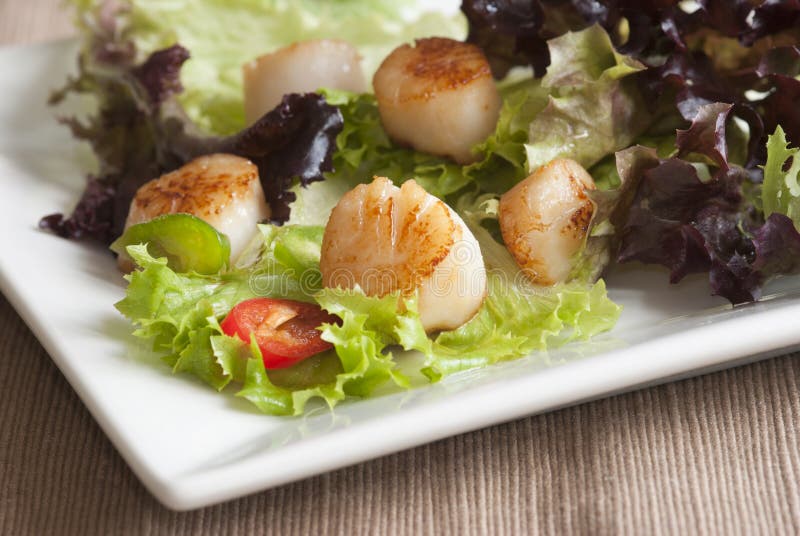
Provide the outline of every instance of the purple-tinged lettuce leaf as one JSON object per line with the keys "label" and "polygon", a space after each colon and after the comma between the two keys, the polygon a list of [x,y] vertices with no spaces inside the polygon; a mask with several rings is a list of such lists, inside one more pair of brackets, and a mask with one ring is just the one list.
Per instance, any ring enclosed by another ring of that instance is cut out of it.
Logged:
{"label": "purple-tinged lettuce leaf", "polygon": [[[657,163],[658,157],[655,150],[648,147],[634,146],[615,154],[614,169],[604,170],[605,164],[595,166],[591,171],[598,188],[589,193],[594,209],[588,233],[580,250],[576,256],[574,267],[568,280],[592,282],[597,280],[608,265],[619,246],[619,238],[641,179],[642,175],[641,171]],[[607,176],[613,174],[613,179]]]}
{"label": "purple-tinged lettuce leaf", "polygon": [[53,214],[43,217],[39,223],[40,228],[50,231],[64,238],[83,239],[90,239],[104,244],[113,241],[112,233],[115,189],[103,181],[90,177],[87,186],[70,217],[66,217],[62,214]]}
{"label": "purple-tinged lettuce leaf", "polygon": [[[735,303],[757,300],[765,283],[775,275],[797,273],[800,269],[800,236],[791,219],[799,216],[797,176],[800,171],[800,163],[795,164],[794,155],[800,151],[789,149],[780,129],[770,140],[762,197],[766,215],[743,194],[751,178],[745,169],[725,162],[713,175],[701,178],[699,171],[706,164],[691,163],[677,158],[655,159],[653,154],[639,153],[629,166],[639,165],[631,174],[639,175],[641,183],[622,229],[618,260],[622,262],[636,261],[665,266],[670,270],[670,281],[675,284],[691,273],[708,272],[711,291]],[[726,155],[726,142],[713,136],[704,143],[693,144],[701,154]],[[726,107],[717,107],[720,116],[731,110]],[[707,114],[713,124],[717,122],[713,114]]]}
{"label": "purple-tinged lettuce leaf", "polygon": [[206,136],[189,120],[176,99],[181,90],[180,75],[181,67],[188,58],[188,51],[179,45],[156,51],[138,65],[135,61],[135,49],[120,26],[119,13],[103,11],[109,4],[103,3],[91,20],[94,33],[79,59],[79,74],[51,98],[55,104],[72,92],[93,94],[98,100],[97,111],[87,119],[67,118],[63,120],[77,138],[90,142],[99,162],[99,171],[72,216],[54,215],[43,218],[41,226],[68,238],[90,238],[108,244],[121,234],[131,201],[140,186],[166,172],[172,171],[196,157],[206,154],[228,152],[251,159],[259,168],[260,179],[277,222],[288,219],[288,204],[295,195],[288,191],[297,177],[302,185],[323,178],[323,173],[332,170],[332,155],[343,121],[338,108],[328,105],[322,96],[314,94],[288,96],[272,111],[266,114],[253,125],[236,134],[226,137]]}
{"label": "purple-tinged lettuce leaf", "polygon": [[[739,230],[746,218],[740,213],[741,196],[739,192],[742,175],[734,173],[721,173],[712,180],[702,182],[694,165],[679,159],[653,160],[651,155],[647,155],[647,167],[640,169],[641,183],[622,230],[618,262],[636,261],[665,266],[670,270],[670,283],[677,283],[690,273],[709,272],[713,294],[722,295],[734,302],[749,301],[751,292],[744,287],[741,271],[732,268],[741,263],[740,255],[752,255],[752,248]],[[736,281],[732,284],[727,283],[732,279]],[[748,293],[743,296],[738,290]]]}
{"label": "purple-tinged lettuce leaf", "polygon": [[752,15],[748,22],[749,27],[741,36],[742,42],[751,43],[761,37],[767,36],[788,29],[797,29],[800,25],[800,0],[765,0],[752,10]]}
{"label": "purple-tinged lettuce leaf", "polygon": [[332,155],[336,148],[336,138],[343,127],[343,118],[339,109],[327,103],[323,96],[314,93],[286,95],[277,107],[263,116],[251,126],[236,134],[221,138],[174,134],[171,138],[176,150],[185,161],[204,154],[215,153],[231,153],[250,159],[258,166],[262,185],[272,210],[272,221],[285,222],[289,217],[290,210],[289,205],[295,198],[295,194],[289,190],[297,178],[302,186],[306,186],[312,182],[324,180],[324,173],[333,171]]}
{"label": "purple-tinged lettuce leaf", "polygon": [[[761,161],[763,150],[762,142],[764,127],[762,119],[750,104],[711,103],[700,106],[688,129],[677,129],[676,144],[678,151],[677,157],[685,158],[695,156],[702,156],[719,168],[725,170],[729,169],[731,165],[738,165],[747,169],[753,178],[760,177],[760,172],[754,167],[756,162]],[[733,119],[736,118],[747,124],[747,129],[743,130]]]}
{"label": "purple-tinged lettuce leaf", "polygon": [[756,254],[756,258],[753,264],[754,268],[764,273],[771,274],[790,274],[800,272],[800,235],[797,231],[797,223],[781,213],[773,213],[767,219],[763,226],[753,232],[753,242]]}
{"label": "purple-tinged lettuce leaf", "polygon": [[662,65],[649,69],[646,74],[649,88],[656,94],[674,94],[674,103],[681,117],[687,121],[692,121],[702,106],[716,102],[730,102],[731,87],[727,86],[724,79],[715,70],[709,58],[703,54],[695,51],[688,53],[677,53],[670,56]]}
{"label": "purple-tinged lettuce leaf", "polygon": [[190,56],[189,51],[179,45],[175,45],[168,48],[157,51],[150,55],[145,62],[132,69],[132,74],[146,92],[151,106],[158,107],[171,96],[179,94],[183,89],[180,79],[180,69]]}
{"label": "purple-tinged lettuce leaf", "polygon": [[538,76],[542,76],[550,60],[546,39],[542,32],[544,13],[539,0],[532,0],[524,2],[512,0],[465,0],[462,4],[462,10],[469,23],[468,41],[477,45],[483,49],[489,59],[495,78],[502,78],[514,65],[532,65]]}
{"label": "purple-tinged lettuce leaf", "polygon": [[649,125],[651,117],[632,79],[634,75],[646,68],[641,63],[616,51],[606,31],[595,25],[578,32],[570,32],[547,42],[551,52],[552,62],[541,82],[542,87],[550,92],[546,106],[533,117],[528,127],[528,141],[525,145],[528,170],[533,170],[557,157],[571,158],[588,168],[606,156],[629,146]]}
{"label": "purple-tinged lettuce leaf", "polygon": [[733,105],[725,103],[713,103],[700,107],[692,124],[687,130],[677,130],[677,145],[679,149],[679,156],[685,156],[692,152],[706,155],[722,169],[728,169],[728,151],[726,135],[726,124]]}
{"label": "purple-tinged lettuce leaf", "polygon": [[800,74],[800,44],[793,46],[788,46],[772,48],[762,56],[756,69],[756,74],[761,77],[777,74],[793,77]]}
{"label": "purple-tinged lettuce leaf", "polygon": [[704,22],[713,25],[714,28],[725,36],[733,37],[737,37],[750,29],[747,22],[747,18],[752,10],[752,2],[749,0],[699,0],[700,12],[703,16]]}

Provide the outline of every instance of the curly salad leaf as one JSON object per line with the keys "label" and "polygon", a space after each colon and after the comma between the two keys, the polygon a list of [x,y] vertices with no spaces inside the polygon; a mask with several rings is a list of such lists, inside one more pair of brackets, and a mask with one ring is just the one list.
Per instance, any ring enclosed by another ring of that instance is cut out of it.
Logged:
{"label": "curly salad leaf", "polygon": [[800,148],[791,148],[782,127],[778,127],[774,134],[770,136],[767,145],[767,158],[764,170],[764,178],[762,192],[762,200],[765,216],[770,217],[774,212],[790,217],[800,229]]}
{"label": "curly salad leaf", "polygon": [[576,278],[569,282],[547,287],[533,285],[521,271],[508,251],[496,236],[498,199],[490,194],[475,197],[467,193],[457,202],[457,207],[479,243],[487,270],[488,282],[487,298],[475,317],[455,330],[440,333],[435,340],[424,371],[432,379],[458,371],[485,366],[506,360],[518,358],[534,352],[557,347],[574,340],[586,340],[599,333],[610,330],[616,323],[622,308],[608,298],[603,280]]}
{"label": "curly salad leaf", "polygon": [[[681,151],[700,150],[708,163],[719,159],[720,167],[704,162],[693,162],[674,157],[660,160],[653,150],[635,146],[627,151],[629,167],[622,172],[641,182],[621,233],[620,261],[636,261],[662,265],[670,269],[670,282],[677,282],[690,273],[707,272],[713,294],[723,296],[735,304],[759,299],[762,285],[774,275],[797,273],[800,268],[800,235],[793,224],[798,192],[796,185],[797,170],[793,164],[797,150],[789,150],[781,129],[770,139],[761,200],[767,212],[761,211],[747,194],[748,190],[757,187],[745,169],[732,164],[723,157],[728,151],[724,133],[719,133],[725,122],[723,116],[732,108],[709,105],[717,111],[705,110],[691,128],[718,133],[703,143],[680,144]],[[718,127],[698,126],[697,122],[708,122]]]}
{"label": "curly salad leaf", "polygon": [[[152,258],[144,245],[129,246],[128,252],[140,268],[131,274],[125,297],[116,307],[137,326],[136,336],[150,341],[175,372],[188,372],[219,391],[233,383],[241,386],[235,395],[245,398],[265,413],[281,415],[302,414],[309,399],[320,399],[332,407],[347,396],[367,396],[383,385],[409,388],[411,375],[435,381],[447,374],[523,356],[535,350],[551,348],[574,339],[584,339],[612,327],[620,311],[607,297],[602,282],[592,285],[575,283],[548,289],[523,288],[521,275],[503,247],[483,228],[476,228],[490,267],[499,267],[491,273],[488,297],[475,318],[457,330],[440,333],[432,340],[426,334],[419,319],[416,298],[392,294],[382,297],[367,297],[361,290],[322,289],[319,265],[322,227],[290,225],[282,227],[262,225],[260,238],[254,242],[236,269],[212,275],[177,273],[168,267],[166,259]],[[312,357],[288,369],[266,370],[257,345],[224,335],[219,323],[238,302],[257,296],[279,297],[315,302],[342,320],[341,325],[322,325],[322,338],[334,345],[334,350]],[[425,358],[421,364],[411,356],[391,350],[419,351]]]}

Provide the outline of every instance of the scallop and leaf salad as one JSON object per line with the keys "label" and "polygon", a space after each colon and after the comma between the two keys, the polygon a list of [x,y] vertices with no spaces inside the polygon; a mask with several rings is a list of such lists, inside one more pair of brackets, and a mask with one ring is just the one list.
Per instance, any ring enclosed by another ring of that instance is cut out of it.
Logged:
{"label": "scallop and leaf salad", "polygon": [[77,74],[52,96],[54,105],[77,94],[90,96],[93,111],[60,119],[94,150],[98,165],[72,214],[45,216],[39,225],[65,238],[91,240],[110,246],[129,285],[117,308],[171,368],[247,399],[266,414],[301,415],[310,399],[321,399],[331,407],[343,399],[438,381],[450,374],[524,356],[608,331],[622,310],[608,298],[602,275],[614,263],[636,262],[664,266],[666,285],[698,272],[708,275],[709,292],[737,304],[757,300],[770,277],[800,272],[800,3],[779,1],[464,0],[458,13],[426,12],[420,3],[382,0],[171,0],[74,0],[82,41]]}

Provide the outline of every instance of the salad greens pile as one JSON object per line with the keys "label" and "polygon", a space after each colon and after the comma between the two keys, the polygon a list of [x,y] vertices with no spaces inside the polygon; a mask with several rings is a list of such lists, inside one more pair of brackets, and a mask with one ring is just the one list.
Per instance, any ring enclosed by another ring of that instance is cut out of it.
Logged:
{"label": "salad greens pile", "polygon": [[[385,384],[401,388],[591,337],[614,326],[621,309],[608,298],[600,275],[609,263],[637,261],[667,266],[673,283],[694,272],[708,272],[711,292],[735,303],[757,300],[765,281],[776,275],[800,272],[800,27],[800,2],[702,0],[698,2],[601,0],[463,1],[469,40],[485,50],[504,102],[495,132],[475,148],[476,162],[467,166],[395,145],[383,130],[375,98],[324,88],[318,94],[292,95],[250,127],[244,127],[240,65],[247,60],[300,38],[345,37],[360,48],[368,76],[391,48],[418,35],[464,36],[463,18],[427,13],[411,23],[396,2],[359,0],[237,1],[75,0],[84,39],[78,74],[53,100],[78,92],[96,96],[97,110],[87,118],[64,118],[75,135],[91,143],[101,165],[71,217],[49,216],[41,224],[66,237],[95,239],[108,244],[119,238],[130,201],[140,185],[205,153],[228,152],[250,158],[257,166],[275,221],[264,225],[246,253],[216,271],[178,266],[165,245],[118,241],[139,268],[128,276],[127,296],[116,306],[177,372],[189,372],[218,390],[238,383],[238,394],[268,414],[300,414],[310,399],[319,398],[331,406],[348,396],[367,396]],[[488,272],[489,295],[475,317],[461,327],[429,337],[420,322],[415,296],[367,297],[362,291],[322,288],[319,261],[323,229],[331,209],[345,192],[379,174],[399,183],[411,179],[458,211],[479,242]],[[529,284],[501,241],[497,213],[498,197],[545,163],[561,156],[579,161],[595,179],[593,218],[569,281],[546,289]],[[332,349],[286,369],[266,370],[257,344],[224,335],[219,323],[236,304],[259,295],[316,303],[341,321],[320,327]],[[396,350],[415,351],[421,358],[411,359]]]}
{"label": "salad greens pile", "polygon": [[[211,275],[175,272],[164,258],[153,258],[145,245],[128,246],[128,253],[140,268],[130,275],[126,297],[116,305],[118,310],[137,324],[136,336],[153,341],[153,347],[176,372],[189,372],[218,390],[234,381],[243,384],[237,395],[248,399],[265,412],[275,414],[300,414],[310,398],[319,397],[332,406],[347,395],[366,396],[388,381],[401,388],[411,387],[415,375],[435,382],[445,375],[522,356],[577,339],[585,339],[613,327],[621,309],[607,298],[602,280],[593,286],[577,281],[545,290],[525,284],[508,252],[484,231],[481,238],[490,272],[488,297],[476,316],[463,326],[429,339],[420,321],[415,298],[390,294],[381,298],[365,296],[363,291],[322,288],[319,261],[323,227],[307,225],[260,225],[261,236],[254,242],[245,266]],[[258,296],[272,296],[314,302],[341,319],[343,323],[323,325],[323,339],[335,345],[333,350],[308,359],[288,369],[266,371],[257,345],[224,334],[218,321],[239,302]],[[425,360],[400,363],[389,350],[393,347],[420,352]]]}
{"label": "salad greens pile", "polygon": [[[247,253],[239,270],[222,271],[216,277],[174,273],[163,259],[155,259],[139,246],[129,252],[142,270],[132,273],[126,299],[117,308],[141,328],[135,334],[153,341],[176,371],[191,372],[219,390],[233,380],[244,381],[240,394],[268,413],[300,413],[309,397],[320,397],[331,405],[348,395],[365,396],[387,382],[402,388],[410,386],[414,375],[436,381],[448,374],[519,357],[577,339],[585,339],[613,327],[621,309],[607,298],[604,282],[594,282],[604,263],[590,263],[594,269],[554,288],[539,288],[527,283],[510,254],[489,229],[497,227],[497,196],[482,191],[503,191],[491,178],[500,170],[510,169],[505,188],[527,175],[528,139],[513,129],[526,129],[528,125],[518,112],[520,100],[532,118],[563,95],[587,109],[598,95],[616,95],[620,101],[635,93],[621,85],[621,79],[634,70],[626,58],[616,55],[602,29],[594,28],[566,38],[583,46],[589,55],[580,62],[557,63],[563,72],[572,71],[576,86],[551,87],[547,81],[528,79],[505,88],[506,103],[497,133],[480,148],[484,156],[478,163],[463,167],[441,158],[395,146],[382,129],[374,96],[323,90],[327,103],[339,107],[344,125],[336,140],[332,171],[307,188],[298,185],[288,226],[260,226],[264,237],[255,244],[263,249]],[[451,201],[478,238],[489,274],[487,299],[475,317],[463,326],[429,339],[420,322],[415,298],[402,299],[397,295],[370,298],[360,291],[322,289],[318,275],[322,230],[331,209],[345,191],[377,175],[416,180],[431,193]],[[285,371],[266,371],[256,346],[227,336],[219,328],[218,319],[239,302],[260,295],[313,301],[342,319],[342,325],[325,325],[323,339],[334,344],[335,355],[317,357],[290,381],[279,384],[275,377]],[[614,130],[618,115],[602,113],[587,121],[596,129]],[[400,364],[389,350],[393,347],[420,352],[425,360]],[[524,165],[519,169],[490,147],[502,145]],[[614,189],[609,189],[604,206],[614,206]],[[554,48],[567,46],[563,39],[554,41]],[[581,159],[588,164],[603,155]],[[593,248],[594,261],[602,248]],[[599,40],[606,48],[595,48]],[[235,368],[246,360],[246,368]]]}
{"label": "salad greens pile", "polygon": [[[470,23],[468,39],[482,47],[499,77],[514,66],[528,65],[547,80],[565,53],[553,49],[551,39],[567,31],[596,25],[603,28],[630,64],[646,68],[633,76],[644,100],[626,105],[634,117],[652,113],[653,119],[643,134],[628,141],[658,150],[638,150],[627,155],[628,168],[620,174],[636,185],[634,199],[614,216],[616,261],[660,264],[670,269],[670,281],[674,284],[690,273],[708,273],[711,291],[736,303],[758,300],[763,284],[772,276],[799,272],[797,218],[788,212],[787,200],[798,195],[798,189],[768,187],[768,182],[791,184],[796,173],[791,154],[778,142],[767,144],[768,134],[783,135],[796,148],[800,143],[800,3],[795,1],[707,0],[684,2],[669,0],[578,0],[574,1],[536,0],[528,2],[465,0],[462,7]],[[613,110],[616,100],[596,102],[606,110]],[[769,160],[773,163],[769,182],[762,171]],[[583,50],[576,46],[566,52],[580,59]],[[581,120],[567,117],[566,125],[581,124]],[[532,125],[529,138],[539,139]],[[771,199],[781,191],[782,203]],[[764,207],[782,208],[764,212]],[[603,171],[590,170],[595,177]]]}

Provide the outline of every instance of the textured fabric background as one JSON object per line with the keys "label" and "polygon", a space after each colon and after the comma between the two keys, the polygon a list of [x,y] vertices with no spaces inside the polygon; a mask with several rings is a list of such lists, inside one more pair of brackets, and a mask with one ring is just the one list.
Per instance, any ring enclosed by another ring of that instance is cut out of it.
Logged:
{"label": "textured fabric background", "polygon": [[[463,435],[210,508],[186,513],[170,512],[154,500],[125,465],[36,340],[4,298],[0,297],[0,534],[296,534],[321,533],[372,534],[483,534],[487,533],[552,534],[800,534],[800,362],[794,355],[596,402]],[[39,41],[70,35],[69,23],[57,8],[57,0],[0,1],[0,44]]]}

